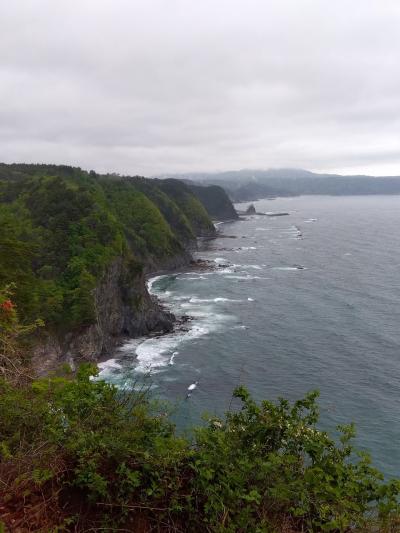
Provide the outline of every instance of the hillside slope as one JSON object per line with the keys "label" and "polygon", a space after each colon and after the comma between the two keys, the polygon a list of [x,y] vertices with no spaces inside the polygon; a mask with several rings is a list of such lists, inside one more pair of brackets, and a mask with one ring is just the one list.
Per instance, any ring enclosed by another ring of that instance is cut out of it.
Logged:
{"label": "hillside slope", "polygon": [[231,202],[225,190],[221,187],[217,185],[210,185],[206,186],[204,185],[188,184],[191,191],[196,197],[205,207],[210,217],[217,220],[234,220],[238,218],[238,215]]}
{"label": "hillside slope", "polygon": [[26,321],[39,316],[46,324],[36,351],[35,361],[40,369],[44,370],[60,359],[94,359],[110,352],[123,335],[132,336],[142,335],[155,330],[164,331],[172,329],[172,316],[163,310],[150,298],[145,285],[145,275],[150,272],[180,267],[191,261],[190,250],[196,247],[196,236],[214,236],[215,229],[204,207],[184,183],[174,180],[163,182],[137,177],[101,176],[73,167],[45,165],[0,165],[0,224],[3,229],[0,239],[0,284],[16,283],[15,298],[21,318]]}

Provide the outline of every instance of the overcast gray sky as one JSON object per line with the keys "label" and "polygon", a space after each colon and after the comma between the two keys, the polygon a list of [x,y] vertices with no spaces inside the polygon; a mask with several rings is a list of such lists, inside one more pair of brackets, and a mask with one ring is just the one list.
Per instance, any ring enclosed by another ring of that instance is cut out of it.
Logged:
{"label": "overcast gray sky", "polygon": [[400,0],[1,0],[0,11],[0,161],[51,162],[72,164],[95,170],[150,175],[155,173],[277,167],[299,167],[320,171],[400,175]]}

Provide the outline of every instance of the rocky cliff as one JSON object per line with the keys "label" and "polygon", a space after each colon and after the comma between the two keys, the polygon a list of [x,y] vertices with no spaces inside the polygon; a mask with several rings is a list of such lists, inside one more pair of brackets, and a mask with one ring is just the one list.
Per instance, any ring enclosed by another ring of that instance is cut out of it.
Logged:
{"label": "rocky cliff", "polygon": [[[158,302],[149,295],[146,286],[144,272],[133,276],[128,267],[121,258],[117,258],[107,268],[102,278],[93,292],[95,312],[95,320],[90,324],[83,324],[66,333],[59,334],[55,332],[45,331],[40,335],[34,351],[32,363],[37,374],[45,374],[62,361],[67,361],[73,366],[84,360],[95,361],[104,356],[110,356],[124,337],[137,337],[153,332],[167,332],[173,329],[174,317],[171,313],[161,308]],[[186,263],[186,259],[184,255],[177,264]]]}

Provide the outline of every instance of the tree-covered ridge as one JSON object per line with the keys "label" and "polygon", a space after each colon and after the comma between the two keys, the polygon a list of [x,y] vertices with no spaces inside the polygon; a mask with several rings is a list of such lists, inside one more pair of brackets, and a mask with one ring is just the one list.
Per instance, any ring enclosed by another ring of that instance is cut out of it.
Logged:
{"label": "tree-covered ridge", "polygon": [[203,205],[194,195],[190,188],[180,180],[170,179],[163,180],[157,180],[157,186],[169,196],[173,198],[175,202],[189,220],[190,220],[192,227],[196,234],[203,234],[207,235],[210,232],[212,232],[214,227],[210,219],[206,209]]}
{"label": "tree-covered ridge", "polygon": [[[170,193],[171,197],[163,191],[160,186],[153,186],[158,183],[154,180],[150,180],[136,177],[137,178],[132,178],[136,188],[142,192],[155,203],[174,232],[180,239],[183,242],[190,243],[195,237],[195,229],[189,220],[193,220],[190,213],[189,219],[184,212],[178,206],[179,202],[176,202],[176,197]],[[209,220],[204,218],[205,227],[209,227]]]}
{"label": "tree-covered ridge", "polygon": [[73,167],[45,165],[0,165],[0,226],[2,230],[0,237],[0,284],[15,282],[17,287],[15,298],[23,318],[28,321],[38,316],[45,320],[47,326],[68,330],[72,327],[90,324],[95,319],[93,291],[107,268],[118,256],[124,258],[135,271],[154,269],[172,257],[185,253],[185,247],[200,233],[213,231],[212,223],[200,203],[183,184],[177,183],[173,190],[162,191],[154,181],[141,178],[122,178],[118,176],[100,176]]}
{"label": "tree-covered ridge", "polygon": [[206,186],[193,183],[188,183],[189,188],[205,207],[209,215],[213,218],[220,220],[233,220],[238,218],[238,215],[231,202],[227,194],[223,188],[217,185],[210,185]]}

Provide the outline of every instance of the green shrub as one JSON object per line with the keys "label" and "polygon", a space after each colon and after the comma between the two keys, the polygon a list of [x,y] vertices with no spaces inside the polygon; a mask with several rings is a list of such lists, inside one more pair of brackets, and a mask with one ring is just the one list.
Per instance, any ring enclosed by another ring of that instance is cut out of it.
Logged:
{"label": "green shrub", "polygon": [[381,474],[371,466],[369,456],[355,452],[350,442],[355,433],[352,426],[342,427],[339,446],[326,433],[317,430],[318,411],[315,392],[291,405],[283,398],[276,404],[266,401],[259,405],[254,402],[244,388],[238,388],[234,395],[242,400],[243,406],[240,412],[228,413],[225,420],[215,419],[210,421],[207,427],[197,430],[198,458],[195,463],[195,485],[200,493],[208,496],[204,500],[204,508],[208,523],[218,531],[218,524],[223,524],[223,531],[243,531],[251,525],[250,530],[255,531],[263,525],[265,531],[269,531],[270,523],[280,522],[285,515],[302,531],[346,531],[367,526],[369,515],[377,513],[383,522],[399,511],[397,497],[400,490],[399,482],[395,481],[385,485]]}
{"label": "green shrub", "polygon": [[[350,443],[354,430],[350,427],[342,428],[340,444],[336,444],[327,434],[317,429],[318,412],[315,392],[292,405],[285,401],[255,403],[244,388],[237,389],[234,395],[242,400],[242,408],[219,419],[210,419],[205,426],[196,430],[193,442],[179,438],[165,413],[151,401],[146,391],[122,393],[111,385],[91,378],[95,371],[90,365],[83,365],[75,378],[68,376],[42,379],[22,388],[0,382],[0,494],[12,507],[24,500],[26,520],[39,492],[54,506],[52,528],[68,520],[78,524],[77,531],[106,524],[109,529],[136,525],[143,519],[149,528],[154,527],[164,530],[240,532],[251,531],[283,531],[289,524],[292,531],[372,531],[373,523],[382,531],[390,531],[399,514],[398,497],[400,488],[397,480],[384,484],[382,475],[373,468],[367,456],[355,453]],[[47,524],[49,507],[37,520]],[[80,501],[80,512],[76,515],[76,500]]]}

